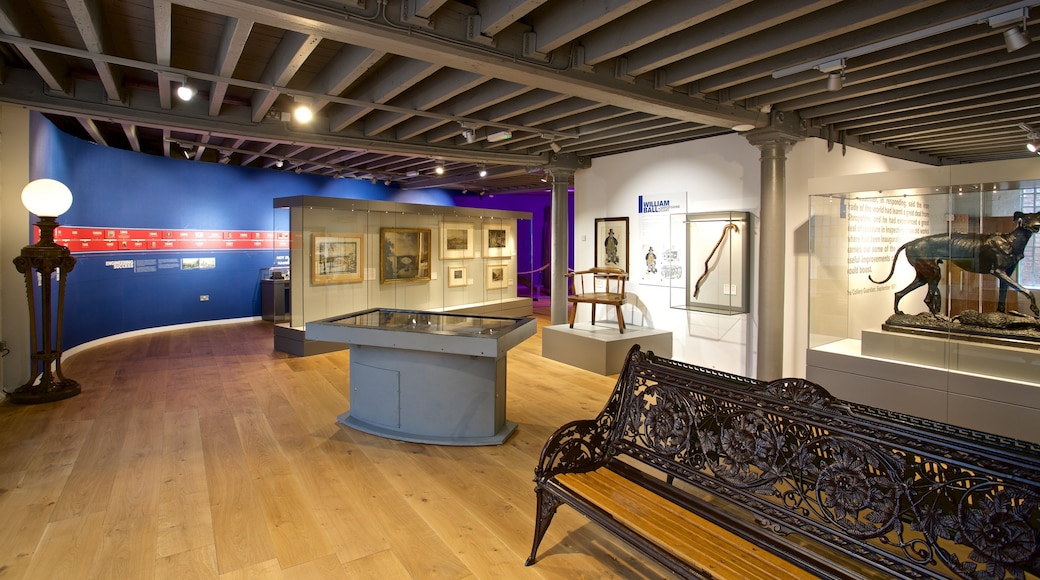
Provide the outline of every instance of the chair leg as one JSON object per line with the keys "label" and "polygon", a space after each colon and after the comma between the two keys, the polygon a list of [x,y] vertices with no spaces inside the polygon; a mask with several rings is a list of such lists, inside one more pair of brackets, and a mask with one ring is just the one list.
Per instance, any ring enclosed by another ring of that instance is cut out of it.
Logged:
{"label": "chair leg", "polygon": [[576,318],[577,303],[573,303],[570,305],[570,309],[568,317],[569,327],[572,328],[574,327],[575,318]]}
{"label": "chair leg", "polygon": [[621,305],[616,305],[616,311],[619,329],[620,333],[624,334],[623,333],[625,329],[625,322],[623,318]]}
{"label": "chair leg", "polygon": [[595,324],[596,316],[596,306],[595,302],[590,304],[591,310],[591,323],[594,327]]}

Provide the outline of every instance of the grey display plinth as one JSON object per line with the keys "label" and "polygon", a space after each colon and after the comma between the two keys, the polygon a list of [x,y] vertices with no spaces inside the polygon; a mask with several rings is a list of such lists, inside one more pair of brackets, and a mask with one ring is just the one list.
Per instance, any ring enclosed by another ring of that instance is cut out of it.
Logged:
{"label": "grey display plinth", "polygon": [[354,314],[307,323],[307,339],[350,344],[350,410],[337,418],[341,424],[371,434],[411,442],[451,445],[480,445],[501,444],[516,430],[517,424],[506,419],[506,355],[508,350],[536,333],[535,319],[453,315],[423,312],[377,309]]}
{"label": "grey display plinth", "polygon": [[601,321],[600,325],[584,324],[578,323],[572,329],[566,324],[542,327],[542,356],[546,358],[604,375],[616,374],[620,372],[627,354],[633,345],[639,344],[643,350],[652,351],[659,356],[670,358],[672,354],[672,335],[671,331],[641,327],[627,326],[623,334],[615,327],[608,326]]}

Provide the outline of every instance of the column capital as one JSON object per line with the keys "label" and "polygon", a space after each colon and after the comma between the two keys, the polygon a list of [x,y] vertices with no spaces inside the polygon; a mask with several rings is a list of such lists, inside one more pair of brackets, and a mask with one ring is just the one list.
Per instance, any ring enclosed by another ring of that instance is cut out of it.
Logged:
{"label": "column capital", "polygon": [[805,124],[796,113],[791,112],[777,111],[772,114],[768,126],[751,130],[743,134],[750,144],[760,148],[768,146],[782,145],[787,152],[796,143],[804,139],[807,135]]}
{"label": "column capital", "polygon": [[548,162],[545,166],[545,172],[552,175],[557,178],[568,178],[576,172],[576,170],[586,168],[590,166],[588,158],[572,153],[551,153]]}

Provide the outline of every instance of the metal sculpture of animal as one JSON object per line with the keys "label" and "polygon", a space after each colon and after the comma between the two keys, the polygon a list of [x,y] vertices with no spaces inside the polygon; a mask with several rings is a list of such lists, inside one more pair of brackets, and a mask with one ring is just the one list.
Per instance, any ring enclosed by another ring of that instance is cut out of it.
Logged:
{"label": "metal sculpture of animal", "polygon": [[916,277],[909,285],[895,294],[894,309],[897,314],[903,314],[899,309],[900,300],[915,289],[927,285],[928,290],[924,301],[932,314],[938,314],[941,306],[941,297],[939,287],[941,276],[940,264],[945,260],[967,271],[983,274],[991,274],[998,278],[998,312],[1005,312],[1007,291],[1009,286],[1029,298],[1033,316],[1040,317],[1035,298],[1032,292],[1019,284],[1011,276],[1024,254],[1024,250],[1031,236],[1040,230],[1040,213],[1014,212],[1017,228],[1009,233],[984,234],[976,233],[961,233],[937,234],[914,239],[899,247],[893,257],[890,273],[885,279],[878,281],[869,276],[870,281],[880,285],[892,278],[899,253],[905,251],[906,258],[916,272]]}

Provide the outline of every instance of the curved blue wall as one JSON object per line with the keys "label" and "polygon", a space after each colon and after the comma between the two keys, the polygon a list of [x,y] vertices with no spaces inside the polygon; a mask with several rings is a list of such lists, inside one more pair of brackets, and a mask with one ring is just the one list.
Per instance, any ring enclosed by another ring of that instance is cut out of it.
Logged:
{"label": "curved blue wall", "polygon": [[[73,206],[59,221],[64,225],[113,228],[268,231],[274,229],[273,198],[308,195],[446,205],[454,205],[449,193],[436,189],[402,192],[395,188],[352,179],[340,179],[166,158],[99,146],[65,134],[36,112],[30,119],[30,178],[54,178],[68,185],[74,196]],[[63,348],[68,348],[103,337],[150,327],[260,315],[260,269],[274,265],[275,255],[288,253],[271,250],[164,251],[136,252],[125,250],[105,253],[76,253],[77,263],[67,280]],[[216,257],[215,268],[204,270],[181,270],[180,258]],[[111,262],[135,260],[135,268],[116,269]],[[209,295],[209,301],[199,302],[200,295]]]}

